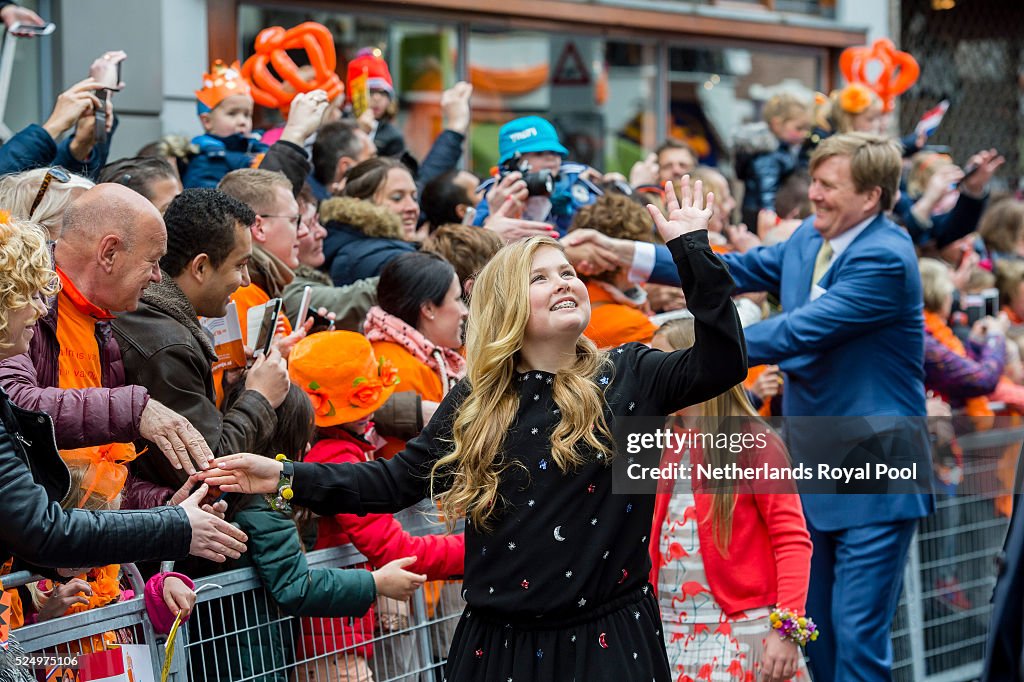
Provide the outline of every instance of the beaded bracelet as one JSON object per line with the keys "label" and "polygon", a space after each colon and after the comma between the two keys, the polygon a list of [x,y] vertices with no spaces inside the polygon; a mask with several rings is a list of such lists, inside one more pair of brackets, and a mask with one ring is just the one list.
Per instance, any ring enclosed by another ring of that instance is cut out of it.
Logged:
{"label": "beaded bracelet", "polygon": [[279,454],[274,458],[278,461],[282,462],[282,469],[276,496],[270,495],[265,496],[269,505],[275,510],[284,513],[292,513],[292,507],[289,501],[293,498],[294,494],[292,487],[292,481],[294,473],[294,469],[291,461],[283,454]]}
{"label": "beaded bracelet", "polygon": [[770,614],[771,626],[781,638],[791,640],[803,648],[808,642],[817,640],[819,632],[817,627],[811,618],[800,616],[794,611],[777,608]]}

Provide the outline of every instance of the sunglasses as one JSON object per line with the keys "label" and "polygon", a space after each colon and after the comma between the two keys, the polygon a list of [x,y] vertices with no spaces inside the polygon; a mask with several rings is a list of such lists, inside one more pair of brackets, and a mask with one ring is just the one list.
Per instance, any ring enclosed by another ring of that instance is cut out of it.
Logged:
{"label": "sunglasses", "polygon": [[52,167],[47,170],[42,182],[29,211],[29,219],[31,220],[35,211],[43,199],[52,181],[56,180],[61,183],[68,183],[71,179],[70,173],[62,168],[58,167]]}

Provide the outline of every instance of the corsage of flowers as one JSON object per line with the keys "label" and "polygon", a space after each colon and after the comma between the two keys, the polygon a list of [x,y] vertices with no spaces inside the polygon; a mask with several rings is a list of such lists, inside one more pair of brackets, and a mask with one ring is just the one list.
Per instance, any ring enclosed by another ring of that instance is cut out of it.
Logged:
{"label": "corsage of flowers", "polygon": [[808,643],[817,639],[819,632],[817,626],[810,617],[798,616],[796,612],[776,607],[770,615],[771,627],[784,639],[791,640],[803,648]]}

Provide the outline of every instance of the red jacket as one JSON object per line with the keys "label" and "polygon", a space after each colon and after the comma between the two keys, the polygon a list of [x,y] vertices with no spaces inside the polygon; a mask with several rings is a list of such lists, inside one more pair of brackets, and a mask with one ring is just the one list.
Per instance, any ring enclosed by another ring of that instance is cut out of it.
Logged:
{"label": "red jacket", "polygon": [[[732,616],[748,609],[776,605],[803,614],[806,604],[812,547],[799,496],[791,481],[762,483],[737,485],[728,558],[724,557],[715,544],[710,515],[713,493],[694,492],[701,554],[709,587],[716,601],[727,615]],[[666,564],[659,551],[661,533],[666,518],[673,481],[664,481],[657,496],[650,545],[652,564],[650,581],[657,589],[659,569]],[[771,467],[784,467],[788,463],[784,447],[777,437],[771,436],[768,447],[748,454],[744,463],[749,466],[766,463]],[[691,450],[695,489],[700,489],[696,477],[696,466],[700,461],[699,454]],[[680,456],[667,452],[662,463],[678,463]]]}
{"label": "red jacket", "polygon": [[[440,580],[461,576],[464,570],[464,535],[440,535],[412,536],[389,514],[339,514],[332,517],[319,518],[316,549],[351,543],[376,568],[394,560],[409,556],[417,556],[416,562],[406,568],[410,571],[427,575],[428,580]],[[355,653],[369,658],[373,647],[367,643],[374,635],[373,607],[362,617],[357,619],[308,619],[303,628],[308,649],[312,652],[311,639],[328,640],[327,651],[359,646]],[[303,461],[325,463],[358,463],[372,460],[377,447],[339,428],[331,431],[331,437],[318,441],[306,456]],[[323,644],[317,646],[317,653],[323,653]],[[332,650],[329,641],[333,639],[335,646]]]}

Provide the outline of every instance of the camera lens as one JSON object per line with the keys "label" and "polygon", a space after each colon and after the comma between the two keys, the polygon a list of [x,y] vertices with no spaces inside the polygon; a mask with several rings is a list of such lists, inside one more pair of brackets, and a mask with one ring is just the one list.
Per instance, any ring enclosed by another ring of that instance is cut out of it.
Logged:
{"label": "camera lens", "polygon": [[542,170],[540,171],[531,173],[527,173],[523,176],[527,186],[529,196],[549,196],[553,193],[554,183],[552,174],[550,170]]}

